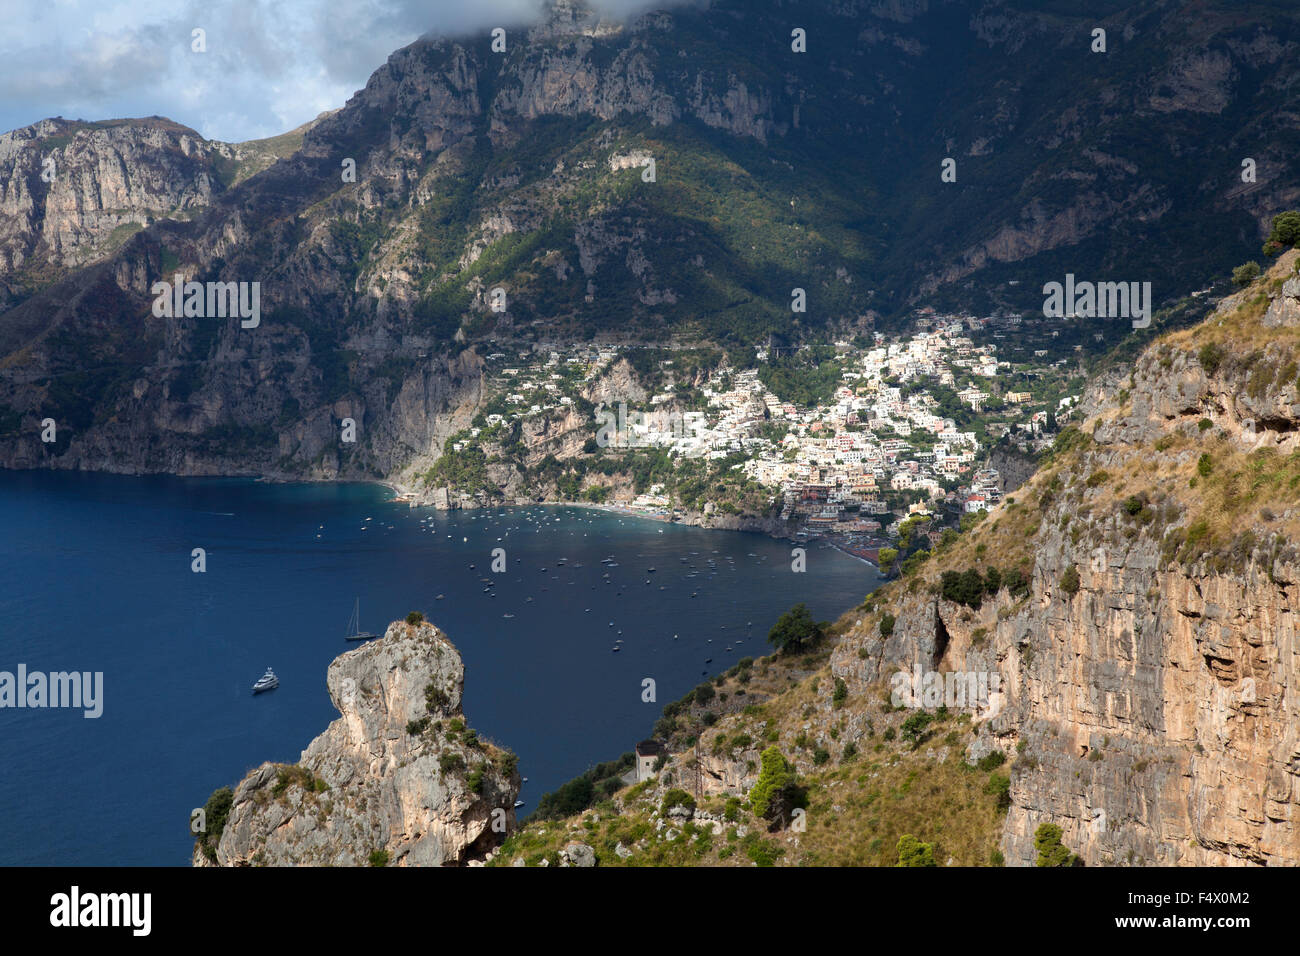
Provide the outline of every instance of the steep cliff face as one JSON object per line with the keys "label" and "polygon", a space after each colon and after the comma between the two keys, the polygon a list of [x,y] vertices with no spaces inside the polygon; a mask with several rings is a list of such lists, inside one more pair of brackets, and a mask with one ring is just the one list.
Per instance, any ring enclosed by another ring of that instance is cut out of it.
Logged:
{"label": "steep cliff face", "polygon": [[306,126],[274,139],[235,144],[207,140],[190,128],[160,117],[92,122],[50,119],[0,135],[0,312],[74,268],[99,260],[117,250],[136,232],[161,218],[191,219],[231,185],[263,169],[300,146]]}
{"label": "steep cliff face", "polygon": [[[1257,285],[1228,300],[1202,326],[1159,340],[1140,358],[1126,387],[1108,397],[1094,396],[1096,413],[1023,488],[926,573],[885,593],[898,622],[888,639],[862,627],[852,629],[832,655],[832,672],[862,689],[904,670],[997,674],[1003,694],[984,723],[983,742],[1015,757],[1002,847],[1009,864],[1035,863],[1034,832],[1042,822],[1061,825],[1065,843],[1089,864],[1222,865],[1297,865],[1300,861],[1300,646],[1297,628],[1296,488],[1300,486],[1295,321],[1295,252],[1291,252]],[[945,598],[938,572],[991,566],[1028,570],[1029,588],[1023,596],[1000,590],[976,608]]]}
{"label": "steep cliff face", "polygon": [[327,679],[331,699],[342,715],[306,748],[296,766],[262,764],[239,783],[213,859],[196,847],[195,865],[369,865],[380,852],[388,866],[457,866],[481,859],[515,827],[514,805],[520,782],[512,754],[482,740],[465,727],[461,706],[464,670],[459,653],[442,632],[429,623],[394,622],[381,638],[340,656],[329,667]]}

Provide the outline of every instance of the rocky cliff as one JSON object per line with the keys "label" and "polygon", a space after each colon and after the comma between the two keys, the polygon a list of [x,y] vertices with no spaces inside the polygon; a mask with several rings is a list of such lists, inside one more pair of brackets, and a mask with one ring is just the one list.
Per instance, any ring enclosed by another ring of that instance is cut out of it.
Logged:
{"label": "rocky cliff", "polygon": [[[997,674],[1004,696],[985,726],[984,743],[1015,757],[1002,847],[1009,864],[1034,864],[1034,831],[1045,821],[1062,827],[1065,843],[1089,864],[1214,865],[1297,865],[1300,861],[1300,644],[1295,617],[1300,569],[1295,543],[1300,514],[1294,505],[1300,475],[1295,436],[1300,423],[1296,254],[1291,251],[1258,284],[1229,299],[1199,327],[1159,340],[1141,356],[1125,388],[1093,397],[1095,413],[1033,478],[930,571],[881,595],[898,619],[889,638],[855,627],[833,653],[832,671],[860,689],[902,670]],[[939,572],[991,565],[1028,571],[1028,593],[999,592],[978,606],[945,598]]]}
{"label": "rocky cliff", "polygon": [[307,747],[296,765],[262,764],[237,785],[220,837],[207,852],[203,841],[195,848],[194,865],[353,865],[450,866],[480,861],[516,827],[514,806],[520,783],[513,754],[485,741],[466,727],[461,708],[464,668],[458,651],[440,630],[428,623],[394,622],[382,637],[339,656],[328,668],[328,691],[341,716]]}
{"label": "rocky cliff", "polygon": [[[1017,5],[819,3],[762,16],[731,0],[610,21],[569,0],[556,0],[531,29],[510,31],[503,52],[486,36],[423,39],[395,53],[346,104],[300,131],[262,144],[212,144],[169,120],[46,121],[3,138],[0,157],[0,466],[397,479],[437,458],[443,440],[474,412],[481,384],[472,365],[485,346],[562,340],[760,342],[770,333],[797,340],[812,329],[851,336],[902,316],[926,294],[974,308],[1000,303],[1038,308],[1035,275],[1094,272],[1106,279],[1117,262],[1145,261],[1163,302],[1255,252],[1265,216],[1296,198],[1286,137],[1297,94],[1276,69],[1300,44],[1297,16],[1269,9],[1187,19],[1173,7],[1121,11],[1108,18],[1110,52],[1087,53],[1092,20]],[[258,283],[262,313],[254,328],[226,316],[153,317],[156,282]],[[1193,233],[1217,238],[1193,255],[1174,239]],[[1246,151],[1257,166],[1254,183],[1235,180]],[[955,184],[938,178],[944,155],[960,163]],[[789,311],[794,287],[808,292],[808,314]],[[45,418],[58,423],[58,441],[38,440]],[[357,423],[356,442],[342,441],[343,418]],[[969,72],[936,81],[955,62]]]}
{"label": "rocky cliff", "polygon": [[[1300,864],[1300,648],[1296,617],[1300,571],[1300,442],[1300,255],[1291,250],[1253,285],[1223,300],[1199,325],[1154,339],[1124,376],[1095,383],[1081,425],[1064,430],[1032,476],[969,530],[847,613],[811,649],[746,661],[667,706],[654,731],[672,751],[660,776],[566,821],[530,822],[501,855],[533,865],[555,857],[563,841],[580,836],[592,844],[599,865],[680,864],[893,865],[904,835],[925,842],[940,865],[1036,865],[1035,835],[1044,823],[1060,826],[1064,845],[1086,865],[1289,866]],[[808,808],[800,826],[757,819],[747,804],[773,747],[797,774]],[[668,809],[686,800],[681,790],[737,827],[721,845],[697,829],[666,819]],[[738,834],[761,823],[767,836]]]}
{"label": "rocky cliff", "polygon": [[310,124],[274,139],[235,144],[207,140],[192,129],[160,117],[92,122],[50,119],[0,135],[0,312],[74,269],[103,258],[119,249],[134,233],[162,218],[189,219],[211,204],[217,195],[296,150]]}

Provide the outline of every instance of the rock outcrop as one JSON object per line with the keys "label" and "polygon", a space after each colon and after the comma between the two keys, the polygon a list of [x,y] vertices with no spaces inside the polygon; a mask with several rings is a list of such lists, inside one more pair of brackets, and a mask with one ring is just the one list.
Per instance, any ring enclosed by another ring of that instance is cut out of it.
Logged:
{"label": "rock outcrop", "polygon": [[229,187],[266,168],[296,148],[315,121],[275,139],[233,144],[207,140],[194,130],[161,117],[88,122],[59,117],[0,134],[0,312],[70,270],[98,261],[114,253],[134,234],[161,219],[189,220],[199,214]]}
{"label": "rock outcrop", "polygon": [[154,219],[205,207],[222,188],[213,166],[215,147],[192,130],[160,118],[91,124],[55,118],[0,135],[0,278],[34,260],[41,264],[56,266],[79,265],[92,259],[112,237],[120,244],[132,228],[142,228]]}
{"label": "rock outcrop", "polygon": [[515,828],[514,804],[520,784],[512,754],[482,740],[465,727],[461,709],[464,669],[459,652],[433,624],[394,622],[382,638],[339,656],[328,668],[329,694],[342,715],[305,749],[297,765],[262,764],[237,785],[225,825],[212,855],[196,846],[195,865],[362,865],[435,866],[461,865],[480,860]]}
{"label": "rock outcrop", "polygon": [[1052,461],[972,534],[976,545],[943,561],[943,570],[1002,565],[1018,547],[1030,568],[1028,593],[1001,592],[974,608],[944,598],[938,587],[899,589],[896,624],[888,637],[853,629],[832,654],[832,672],[856,690],[876,686],[900,669],[997,675],[1002,697],[983,712],[983,751],[995,746],[1014,758],[1002,848],[1008,865],[1035,864],[1034,833],[1043,822],[1061,826],[1064,843],[1089,865],[1300,866],[1300,634],[1296,619],[1300,565],[1294,545],[1299,514],[1288,506],[1300,481],[1294,437],[1300,423],[1294,341],[1254,334],[1289,306],[1297,253],[1291,252],[1254,288],[1229,299],[1201,327],[1160,340],[1138,359],[1126,390],[1091,402],[1096,414],[1072,440],[1076,447]]}

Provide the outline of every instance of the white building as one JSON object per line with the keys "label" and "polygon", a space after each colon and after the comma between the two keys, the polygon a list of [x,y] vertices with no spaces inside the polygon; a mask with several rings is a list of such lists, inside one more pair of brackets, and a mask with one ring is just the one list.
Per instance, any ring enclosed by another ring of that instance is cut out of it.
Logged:
{"label": "white building", "polygon": [[636,780],[639,783],[656,775],[655,765],[661,755],[666,753],[665,748],[659,742],[652,740],[646,740],[637,744],[635,748],[636,762]]}

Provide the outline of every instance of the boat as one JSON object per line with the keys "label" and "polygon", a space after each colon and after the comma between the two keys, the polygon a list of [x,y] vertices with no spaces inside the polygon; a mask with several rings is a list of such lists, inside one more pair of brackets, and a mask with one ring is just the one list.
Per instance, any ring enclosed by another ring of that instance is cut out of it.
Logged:
{"label": "boat", "polygon": [[269,666],[266,673],[256,681],[252,688],[253,694],[258,694],[263,692],[272,690],[278,687],[278,679]]}
{"label": "boat", "polygon": [[514,804],[514,808],[516,809],[525,805],[525,801],[521,800],[517,800]]}
{"label": "boat", "polygon": [[356,641],[372,639],[378,636],[369,632],[361,632],[359,622],[359,596],[354,605],[354,610],[352,615],[349,620],[348,629],[345,635],[345,640],[350,641]]}

